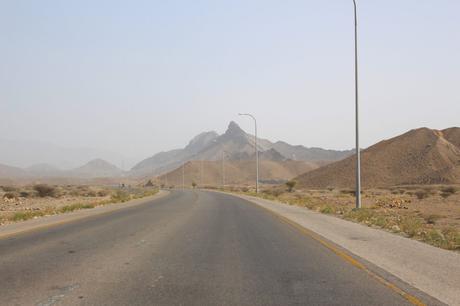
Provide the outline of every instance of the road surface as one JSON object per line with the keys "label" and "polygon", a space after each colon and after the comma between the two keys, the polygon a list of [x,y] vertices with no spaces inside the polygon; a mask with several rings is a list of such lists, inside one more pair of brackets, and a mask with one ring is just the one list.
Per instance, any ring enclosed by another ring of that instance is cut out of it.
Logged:
{"label": "road surface", "polygon": [[341,258],[319,243],[265,210],[236,197],[210,192],[190,191],[173,191],[170,195],[143,204],[45,229],[37,230],[0,239],[0,305],[411,305],[406,299]]}

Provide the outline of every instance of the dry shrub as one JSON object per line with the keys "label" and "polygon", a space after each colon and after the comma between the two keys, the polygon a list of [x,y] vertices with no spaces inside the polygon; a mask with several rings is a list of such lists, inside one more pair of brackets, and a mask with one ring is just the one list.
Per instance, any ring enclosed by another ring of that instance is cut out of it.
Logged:
{"label": "dry shrub", "polygon": [[8,192],[6,193],[5,193],[3,197],[7,199],[16,199],[18,196],[16,192]]}
{"label": "dry shrub", "polygon": [[418,190],[414,193],[416,197],[420,200],[427,198],[430,196],[430,192],[426,189],[421,189],[419,190]]}
{"label": "dry shrub", "polygon": [[440,194],[443,198],[447,198],[452,195],[456,193],[457,191],[457,189],[455,187],[451,186],[446,186],[448,187],[443,187],[441,190],[441,194]]}
{"label": "dry shrub", "polygon": [[355,196],[355,190],[351,189],[343,189],[339,191],[343,194],[345,194]]}
{"label": "dry shrub", "polygon": [[104,197],[109,195],[109,191],[105,190],[100,190],[97,192],[97,196],[102,197]]}
{"label": "dry shrub", "polygon": [[421,231],[422,227],[422,223],[420,219],[415,217],[405,217],[403,218],[402,218],[399,225],[403,232],[407,234],[409,237],[413,237],[417,235]]}
{"label": "dry shrub", "polygon": [[34,189],[37,193],[39,197],[54,197],[56,194],[56,189],[52,186],[51,186],[44,184],[38,184],[33,186]]}
{"label": "dry shrub", "polygon": [[11,186],[0,186],[1,189],[3,189],[3,191],[8,192],[15,192],[19,189],[18,188]]}

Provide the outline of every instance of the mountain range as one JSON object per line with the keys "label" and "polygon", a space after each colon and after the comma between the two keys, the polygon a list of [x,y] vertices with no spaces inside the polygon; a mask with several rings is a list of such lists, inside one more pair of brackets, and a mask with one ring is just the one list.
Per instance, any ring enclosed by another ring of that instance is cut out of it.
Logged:
{"label": "mountain range", "polygon": [[[223,153],[228,160],[235,161],[254,160],[255,154],[254,136],[247,133],[240,128],[233,120],[229,125],[225,133],[221,135],[213,131],[201,133],[192,139],[186,147],[156,154],[140,162],[131,169],[131,175],[139,176],[146,175],[154,175],[165,173],[178,167],[187,161],[197,160],[216,161],[221,159]],[[298,145],[291,145],[285,142],[279,141],[274,143],[265,139],[258,139],[257,145],[260,159],[281,162],[281,161],[292,160],[306,162],[318,166],[342,159],[352,154],[352,150],[342,151],[327,150],[319,148],[309,148]]]}
{"label": "mountain range", "polygon": [[102,159],[95,159],[90,161],[82,166],[69,170],[62,170],[52,165],[43,163],[34,165],[24,169],[23,168],[8,166],[9,165],[0,164],[0,178],[17,179],[48,178],[83,178],[88,179],[92,178],[113,177],[119,177],[125,173],[122,170]]}

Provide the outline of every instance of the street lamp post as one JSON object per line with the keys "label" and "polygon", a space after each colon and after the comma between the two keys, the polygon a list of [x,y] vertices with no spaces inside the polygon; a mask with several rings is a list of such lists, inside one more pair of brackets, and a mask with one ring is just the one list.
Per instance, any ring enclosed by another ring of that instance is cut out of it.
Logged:
{"label": "street lamp post", "polygon": [[256,164],[256,193],[258,193],[259,189],[259,163],[258,156],[257,137],[257,123],[256,119],[253,115],[246,113],[247,114],[240,113],[237,115],[243,116],[247,116],[251,117],[254,121],[255,127],[255,146]]}
{"label": "street lamp post", "polygon": [[358,96],[358,34],[357,13],[357,9],[356,0],[353,0],[354,10],[354,26],[355,60],[355,127],[356,149],[356,189],[355,193],[356,199],[356,208],[361,208],[361,167],[359,139],[359,119]]}
{"label": "street lamp post", "polygon": [[185,189],[185,161],[182,166],[182,189]]}
{"label": "street lamp post", "polygon": [[225,188],[225,163],[224,165],[225,159],[225,151],[222,151],[222,188]]}
{"label": "street lamp post", "polygon": [[200,176],[200,183],[202,189],[204,185],[203,182],[203,159],[201,159]]}

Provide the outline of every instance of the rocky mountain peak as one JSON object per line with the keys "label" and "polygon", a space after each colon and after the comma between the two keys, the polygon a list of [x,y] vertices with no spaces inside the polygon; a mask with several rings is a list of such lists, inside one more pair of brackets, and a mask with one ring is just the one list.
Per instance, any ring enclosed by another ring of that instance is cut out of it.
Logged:
{"label": "rocky mountain peak", "polygon": [[233,121],[231,121],[228,126],[227,131],[226,129],[225,135],[241,136],[241,135],[245,136],[246,134],[240,127],[238,124]]}

